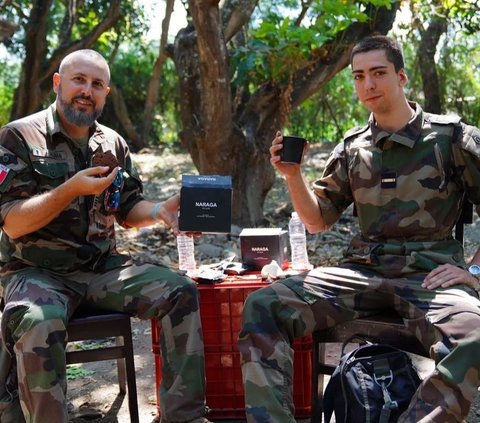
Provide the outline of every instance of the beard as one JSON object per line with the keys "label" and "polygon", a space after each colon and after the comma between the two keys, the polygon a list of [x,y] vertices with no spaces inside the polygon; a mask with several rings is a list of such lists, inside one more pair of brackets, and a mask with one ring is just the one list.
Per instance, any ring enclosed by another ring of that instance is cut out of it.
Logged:
{"label": "beard", "polygon": [[[103,108],[97,108],[94,100],[90,97],[83,96],[81,95],[73,97],[70,102],[66,101],[63,97],[61,87],[59,87],[58,96],[59,101],[61,106],[63,110],[65,119],[71,124],[80,127],[89,127],[93,125],[97,118],[102,114]],[[75,100],[81,98],[92,102],[94,109],[92,112],[89,112],[80,107],[81,108],[76,107],[74,103]]]}

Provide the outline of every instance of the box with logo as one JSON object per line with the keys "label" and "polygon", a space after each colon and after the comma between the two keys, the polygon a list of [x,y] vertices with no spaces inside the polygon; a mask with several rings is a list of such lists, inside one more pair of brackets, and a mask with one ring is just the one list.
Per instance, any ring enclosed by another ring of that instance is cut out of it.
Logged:
{"label": "box with logo", "polygon": [[231,229],[232,195],[232,181],[230,176],[206,175],[182,175],[182,183],[180,195],[179,226],[179,230],[187,232],[222,233],[229,233]]}
{"label": "box with logo", "polygon": [[240,246],[242,263],[253,270],[261,270],[262,267],[270,263],[273,259],[285,270],[288,266],[288,232],[279,228],[244,228],[240,234]]}

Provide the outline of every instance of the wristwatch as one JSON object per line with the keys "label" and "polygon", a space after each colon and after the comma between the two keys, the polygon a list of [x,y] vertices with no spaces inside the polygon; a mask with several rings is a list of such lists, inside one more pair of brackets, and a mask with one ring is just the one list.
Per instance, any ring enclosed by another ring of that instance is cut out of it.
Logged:
{"label": "wristwatch", "polygon": [[468,266],[468,272],[472,275],[477,279],[477,286],[475,287],[475,291],[480,292],[480,266],[475,264]]}

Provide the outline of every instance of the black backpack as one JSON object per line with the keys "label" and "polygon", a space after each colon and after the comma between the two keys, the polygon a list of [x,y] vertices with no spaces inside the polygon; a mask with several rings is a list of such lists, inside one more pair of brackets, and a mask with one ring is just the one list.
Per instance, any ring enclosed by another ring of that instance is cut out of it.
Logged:
{"label": "black backpack", "polygon": [[404,352],[386,344],[367,343],[346,354],[343,352],[346,345],[351,339],[344,344],[340,361],[326,387],[323,400],[324,423],[329,423],[333,412],[335,413],[335,423],[383,423],[396,422],[402,412],[406,410],[414,393],[420,384],[420,379],[416,370],[413,366],[410,357]]}

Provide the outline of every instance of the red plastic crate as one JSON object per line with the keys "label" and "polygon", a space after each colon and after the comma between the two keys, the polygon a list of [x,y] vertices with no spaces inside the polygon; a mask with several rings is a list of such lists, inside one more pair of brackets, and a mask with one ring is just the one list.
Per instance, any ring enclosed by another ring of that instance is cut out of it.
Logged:
{"label": "red plastic crate", "polygon": [[[250,280],[246,279],[232,278],[220,283],[211,285],[198,285],[200,296],[200,308],[205,348],[206,394],[207,405],[212,410],[208,417],[213,420],[245,418],[244,395],[240,362],[240,354],[237,348],[237,340],[241,327],[241,316],[244,302],[249,293],[257,289],[268,285],[259,278],[252,275]],[[296,418],[309,418],[311,414],[311,400],[312,396],[311,381],[311,360],[312,340],[310,336],[294,340],[294,385],[293,390]],[[152,342],[155,361],[157,392],[161,379],[161,360],[159,352],[159,335],[156,323],[152,320]]]}

